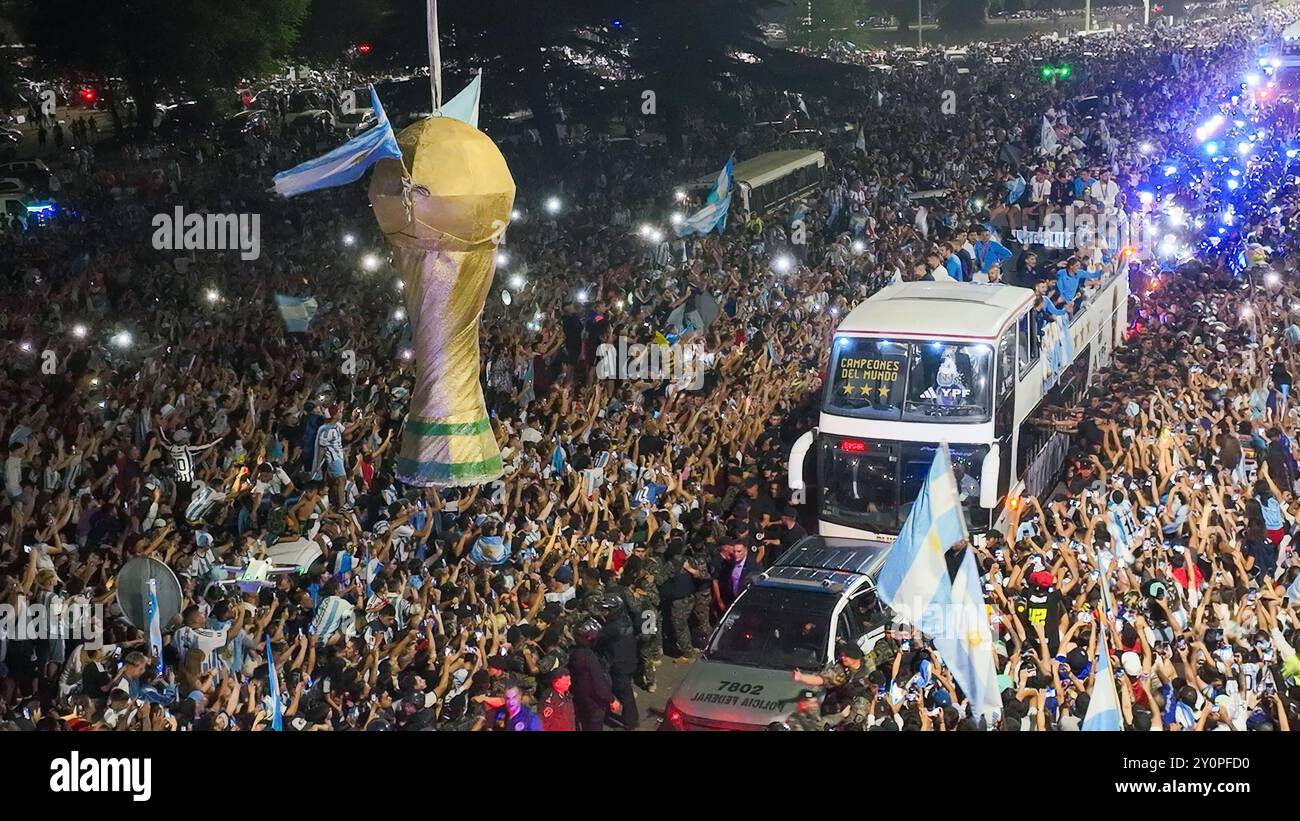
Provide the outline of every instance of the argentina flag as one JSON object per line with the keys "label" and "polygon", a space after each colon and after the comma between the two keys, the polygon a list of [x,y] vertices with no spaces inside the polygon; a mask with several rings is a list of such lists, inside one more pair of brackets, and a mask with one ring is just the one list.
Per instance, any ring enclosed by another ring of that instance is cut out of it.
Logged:
{"label": "argentina flag", "polygon": [[271,729],[280,732],[283,728],[283,712],[277,672],[274,661],[270,635],[266,639],[266,656],[269,699],[271,703],[270,707],[272,712]]}
{"label": "argentina flag", "polygon": [[308,192],[347,184],[358,180],[372,164],[383,158],[401,159],[401,153],[391,124],[386,115],[372,86],[371,103],[376,119],[375,125],[322,156],[276,174],[273,179],[275,192],[285,198]]}
{"label": "argentina flag", "polygon": [[1081,727],[1082,731],[1118,731],[1122,729],[1120,709],[1116,692],[1116,679],[1112,668],[1105,631],[1099,629],[1100,643],[1097,672],[1091,698]]}
{"label": "argentina flag", "polygon": [[[932,636],[932,640],[944,664],[949,668],[961,689],[967,695],[973,714],[992,717],[1003,712],[996,666],[993,654],[993,635],[975,558],[971,550],[966,550],[952,585],[941,584],[935,603],[941,604],[947,615],[944,628]],[[950,594],[945,602],[943,596],[946,589]]]}
{"label": "argentina flag", "polygon": [[928,626],[940,629],[939,625],[925,625],[922,620],[938,595],[943,601],[951,597],[943,587],[951,587],[945,556],[947,549],[967,536],[958,487],[952,469],[947,445],[939,445],[924,484],[882,568],[877,585],[880,595],[899,618],[919,627],[925,632]]}
{"label": "argentina flag", "polygon": [[482,79],[481,71],[462,91],[450,100],[444,103],[438,111],[439,115],[462,121],[478,129]]}
{"label": "argentina flag", "polygon": [[275,300],[287,332],[294,333],[305,333],[317,311],[318,305],[314,297],[294,297],[277,294]]}
{"label": "argentina flag", "polygon": [[716,230],[720,233],[724,231],[732,197],[731,191],[733,178],[734,157],[731,157],[720,172],[714,186],[711,190],[703,207],[685,219],[675,230],[679,237],[694,235],[706,235]]}
{"label": "argentina flag", "polygon": [[148,638],[151,653],[155,661],[156,672],[160,676],[164,675],[165,669],[163,658],[163,643],[159,609],[156,592],[157,587],[155,578],[148,579],[147,602]]}

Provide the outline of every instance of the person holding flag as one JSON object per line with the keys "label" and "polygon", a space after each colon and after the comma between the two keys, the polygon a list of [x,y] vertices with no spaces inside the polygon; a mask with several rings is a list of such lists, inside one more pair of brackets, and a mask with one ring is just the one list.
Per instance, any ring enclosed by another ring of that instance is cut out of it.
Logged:
{"label": "person holding flag", "polygon": [[720,234],[725,231],[727,217],[732,198],[734,154],[721,170],[713,187],[708,194],[705,205],[685,219],[675,230],[679,237],[695,235],[706,235],[716,230]]}
{"label": "person holding flag", "polygon": [[958,484],[954,474],[947,444],[941,444],[936,450],[935,456],[920,492],[881,571],[877,587],[882,600],[902,620],[916,625],[932,642],[964,693],[974,714],[991,718],[1002,711],[993,652],[993,639],[979,573],[972,550],[966,549],[968,540]]}

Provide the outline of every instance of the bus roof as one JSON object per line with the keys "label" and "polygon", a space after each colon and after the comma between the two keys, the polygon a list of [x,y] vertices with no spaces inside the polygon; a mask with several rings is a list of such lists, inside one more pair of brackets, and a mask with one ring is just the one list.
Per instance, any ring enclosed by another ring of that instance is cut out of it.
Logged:
{"label": "bus roof", "polygon": [[[793,149],[766,153],[738,163],[733,168],[734,181],[738,184],[744,184],[751,188],[756,188],[810,165],[824,166],[825,162],[824,152],[812,149]],[[717,172],[692,182],[691,188],[712,187],[717,181]]]}
{"label": "bus roof", "polygon": [[1032,303],[1035,294],[1031,290],[1007,285],[984,285],[969,283],[907,282],[888,286],[855,307],[838,326],[837,334],[869,334],[893,337],[954,338],[992,339]]}

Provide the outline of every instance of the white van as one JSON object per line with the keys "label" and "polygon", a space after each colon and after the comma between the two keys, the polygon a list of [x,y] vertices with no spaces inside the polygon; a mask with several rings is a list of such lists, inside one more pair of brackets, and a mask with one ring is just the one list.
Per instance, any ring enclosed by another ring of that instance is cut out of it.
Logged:
{"label": "white van", "polygon": [[28,207],[34,203],[26,192],[0,192],[0,218],[3,222],[0,230],[8,230],[9,223],[12,218],[17,217],[24,231],[28,229],[31,215]]}
{"label": "white van", "polygon": [[732,603],[710,637],[703,658],[694,664],[666,704],[660,730],[761,730],[788,717],[794,711],[796,696],[804,687],[793,680],[794,669],[816,674],[830,662],[838,640],[845,638],[868,652],[883,635],[892,615],[878,600],[875,583],[891,544],[843,538],[809,536],[794,545]]}

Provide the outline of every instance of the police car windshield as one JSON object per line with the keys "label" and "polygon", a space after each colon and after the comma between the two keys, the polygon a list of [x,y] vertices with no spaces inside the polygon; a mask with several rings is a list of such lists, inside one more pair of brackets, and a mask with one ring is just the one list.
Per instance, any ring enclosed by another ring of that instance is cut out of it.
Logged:
{"label": "police car windshield", "polygon": [[707,652],[708,660],[763,668],[784,669],[818,667],[826,663],[832,611],[837,598],[822,592],[751,586],[733,606],[716,630]]}

